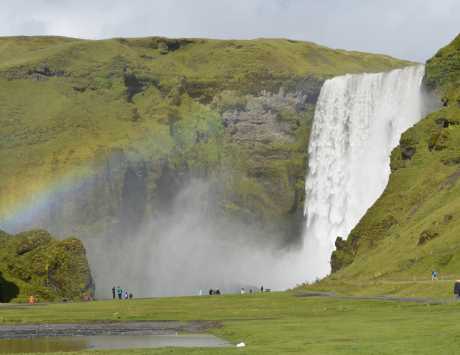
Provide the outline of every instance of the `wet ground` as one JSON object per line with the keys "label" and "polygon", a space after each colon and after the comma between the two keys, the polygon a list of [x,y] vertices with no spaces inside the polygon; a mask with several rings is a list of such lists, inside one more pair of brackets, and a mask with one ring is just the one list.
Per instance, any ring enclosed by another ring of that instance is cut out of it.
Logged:
{"label": "wet ground", "polygon": [[78,324],[44,324],[0,325],[0,353],[7,353],[77,351],[87,349],[121,349],[171,347],[221,347],[230,346],[229,343],[205,332],[211,328],[215,328],[220,326],[219,322],[199,321],[186,322],[168,321],[146,321],[142,322],[105,322]]}
{"label": "wet ground", "polygon": [[185,335],[110,335],[88,336],[69,336],[65,337],[59,336],[10,339],[0,339],[0,354],[5,353],[38,353],[55,352],[78,351],[88,349],[125,349],[148,348],[173,347],[213,347],[213,348],[230,346],[229,343],[212,335],[206,334],[189,334]]}
{"label": "wet ground", "polygon": [[204,321],[178,322],[179,321],[141,321],[137,322],[108,322],[86,323],[60,324],[52,324],[0,325],[0,339],[12,339],[36,337],[69,336],[86,336],[109,335],[173,335],[177,333],[203,333],[212,328],[217,328],[221,326],[218,322]]}

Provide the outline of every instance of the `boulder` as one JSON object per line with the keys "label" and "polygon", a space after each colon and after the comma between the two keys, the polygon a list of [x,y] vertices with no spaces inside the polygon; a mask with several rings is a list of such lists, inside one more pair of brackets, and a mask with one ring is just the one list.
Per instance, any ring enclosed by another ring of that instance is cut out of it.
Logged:
{"label": "boulder", "polygon": [[54,238],[47,232],[42,230],[33,230],[13,236],[2,232],[2,247],[0,251],[0,301],[7,302],[12,300],[25,301],[31,294],[40,300],[57,301],[64,299],[80,299],[85,296],[94,296],[94,285],[86,255],[85,249],[81,241],[73,237],[61,241]]}

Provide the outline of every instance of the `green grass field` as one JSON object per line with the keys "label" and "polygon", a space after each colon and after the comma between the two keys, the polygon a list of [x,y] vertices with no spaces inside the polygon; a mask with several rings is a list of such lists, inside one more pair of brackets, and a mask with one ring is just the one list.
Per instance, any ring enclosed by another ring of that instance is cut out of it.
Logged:
{"label": "green grass field", "polygon": [[[35,323],[137,320],[216,320],[222,323],[222,327],[210,331],[236,344],[242,340],[247,344],[246,348],[204,349],[171,349],[131,350],[135,354],[343,354],[457,354],[460,343],[458,317],[460,304],[452,301],[441,305],[433,305],[390,301],[350,300],[316,297],[299,297],[292,292],[270,294],[214,296],[150,299],[143,299],[128,301],[100,301],[88,303],[54,304],[18,308],[14,306],[1,306],[0,311],[0,323]],[[92,354],[124,354],[127,350],[111,351],[82,352]]]}

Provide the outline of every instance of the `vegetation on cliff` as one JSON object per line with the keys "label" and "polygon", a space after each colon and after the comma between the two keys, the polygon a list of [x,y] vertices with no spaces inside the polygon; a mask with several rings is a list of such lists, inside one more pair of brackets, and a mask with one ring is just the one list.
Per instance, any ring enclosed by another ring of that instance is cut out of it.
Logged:
{"label": "vegetation on cliff", "polygon": [[83,295],[90,296],[95,292],[83,244],[77,238],[70,238],[60,241],[55,240],[48,232],[41,230],[34,230],[12,236],[0,231],[0,302],[19,301],[25,302],[29,296],[34,296],[41,300],[49,301],[67,299],[67,300],[80,299]]}
{"label": "vegetation on cliff", "polygon": [[[4,168],[0,177],[0,222],[11,229],[40,225],[60,234],[73,233],[91,236],[121,221],[124,211],[131,211],[139,217],[156,211],[172,198],[187,177],[205,177],[215,185],[217,210],[241,219],[269,224],[284,236],[292,235],[292,226],[297,225],[302,207],[307,144],[314,104],[323,80],[331,76],[351,72],[384,71],[408,64],[386,56],[331,49],[306,42],[264,39],[250,41],[148,38],[93,41],[53,37],[13,37],[0,39],[0,162]],[[135,195],[143,197],[136,202],[128,197]],[[39,211],[27,221],[34,207]],[[20,223],[14,218],[20,215]]]}
{"label": "vegetation on cliff", "polygon": [[392,172],[388,186],[382,196],[371,208],[351,233],[347,241],[338,239],[336,243],[337,249],[332,256],[332,268],[335,273],[317,286],[321,288],[349,288],[365,292],[364,284],[375,292],[398,293],[412,294],[421,293],[446,296],[452,293],[452,283],[424,284],[423,280],[430,279],[432,270],[438,271],[442,279],[453,280],[459,278],[460,260],[460,186],[459,182],[460,174],[460,35],[453,42],[438,52],[426,65],[425,85],[442,100],[441,107],[403,134],[399,146],[393,152],[391,158]]}

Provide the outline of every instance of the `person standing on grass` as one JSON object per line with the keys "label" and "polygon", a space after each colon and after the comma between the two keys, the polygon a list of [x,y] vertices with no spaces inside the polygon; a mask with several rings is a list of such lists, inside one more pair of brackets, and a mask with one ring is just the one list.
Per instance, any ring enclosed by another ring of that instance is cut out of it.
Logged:
{"label": "person standing on grass", "polygon": [[114,300],[116,297],[116,289],[114,285],[112,288],[112,296]]}
{"label": "person standing on grass", "polygon": [[119,286],[117,286],[117,292],[119,300],[123,299],[122,298],[123,291],[121,287]]}
{"label": "person standing on grass", "polygon": [[454,286],[454,294],[457,299],[460,299],[460,280],[456,280]]}

